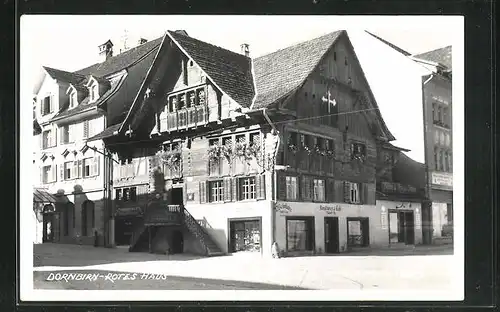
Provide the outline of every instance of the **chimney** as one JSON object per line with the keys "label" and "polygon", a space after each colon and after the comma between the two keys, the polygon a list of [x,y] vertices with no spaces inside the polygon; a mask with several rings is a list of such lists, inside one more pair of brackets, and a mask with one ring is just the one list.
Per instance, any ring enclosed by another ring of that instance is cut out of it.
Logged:
{"label": "chimney", "polygon": [[148,40],[144,38],[140,38],[138,41],[138,45],[141,45],[147,42]]}
{"label": "chimney", "polygon": [[99,48],[99,55],[101,59],[101,62],[103,62],[107,60],[111,57],[113,56],[113,51],[112,46],[113,48],[113,43],[109,40],[105,43],[100,45]]}
{"label": "chimney", "polygon": [[245,43],[241,44],[241,53],[246,56],[249,57],[250,55],[249,44]]}

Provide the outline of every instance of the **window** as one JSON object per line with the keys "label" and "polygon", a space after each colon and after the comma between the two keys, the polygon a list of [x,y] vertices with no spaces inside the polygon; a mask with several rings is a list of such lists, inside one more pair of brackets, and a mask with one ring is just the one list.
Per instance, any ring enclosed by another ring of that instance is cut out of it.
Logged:
{"label": "window", "polygon": [[449,172],[452,172],[453,170],[452,152],[450,151],[448,154],[448,168]]}
{"label": "window", "polygon": [[244,178],[240,178],[239,182],[240,186],[240,200],[243,200],[256,199],[256,181],[255,177],[246,177]]}
{"label": "window", "polygon": [[261,242],[261,224],[260,220],[239,220],[237,221],[230,221],[230,252],[248,251],[255,252],[260,251],[261,247],[260,240]]}
{"label": "window", "polygon": [[348,245],[350,247],[365,247],[369,245],[369,218],[347,218]]}
{"label": "window", "polygon": [[99,167],[98,157],[93,157],[95,158],[87,158],[83,160],[83,177],[90,177],[95,176],[99,174],[98,165]]}
{"label": "window", "polygon": [[124,188],[122,192],[123,192],[123,201],[125,201],[125,202],[130,200],[130,189],[128,188]]}
{"label": "window", "polygon": [[325,181],[322,179],[314,179],[313,184],[314,185],[313,192],[313,196],[314,201],[325,201]]}
{"label": "window", "polygon": [[448,164],[449,163],[448,158],[448,152],[445,151],[443,157],[444,155],[443,166],[443,171],[449,171]]}
{"label": "window", "polygon": [[55,146],[55,138],[52,130],[47,130],[42,132],[42,148],[45,149]]}
{"label": "window", "polygon": [[297,177],[287,176],[286,179],[286,200],[297,200],[298,186],[297,181]]}
{"label": "window", "polygon": [[91,87],[90,90],[90,99],[91,101],[95,101],[97,100],[99,96],[98,92],[98,88],[97,84],[94,83]]}
{"label": "window", "polygon": [[364,144],[360,143],[352,143],[351,146],[351,156],[352,158],[363,159],[366,155],[366,148]]}
{"label": "window", "polygon": [[121,200],[123,199],[122,194],[122,189],[115,189],[115,196],[116,200]]}
{"label": "window", "polygon": [[346,55],[345,60],[345,66],[348,66],[348,59]]}
{"label": "window", "polygon": [[432,103],[432,114],[433,122],[437,121],[436,120],[436,110],[437,106],[436,108],[437,104],[436,103]]}
{"label": "window", "polygon": [[301,190],[302,194],[302,199],[305,200],[312,200],[313,197],[312,192],[312,178],[307,176],[303,176],[302,179],[302,186]]}
{"label": "window", "polygon": [[48,165],[42,167],[42,183],[46,184],[47,183],[51,183],[56,181],[56,165]]}
{"label": "window", "polygon": [[209,184],[209,201],[212,202],[223,202],[224,200],[224,190],[223,183],[222,179],[217,181],[210,181]]}
{"label": "window", "polygon": [[137,191],[136,187],[131,187],[130,190],[130,201],[135,202],[137,201]]}
{"label": "window", "polygon": [[50,96],[46,96],[41,102],[41,107],[42,115],[46,115],[52,113],[53,111],[52,97]]}
{"label": "window", "polygon": [[73,161],[69,161],[71,162],[65,162],[64,165],[64,179],[67,180],[74,179],[76,178],[76,174]]}
{"label": "window", "polygon": [[76,92],[72,92],[70,95],[69,100],[70,100],[69,104],[69,108],[73,108],[77,106],[77,94]]}
{"label": "window", "polygon": [[312,251],[314,248],[314,217],[299,217],[289,218],[288,216],[286,220],[287,224],[287,249],[289,252],[300,251]]}
{"label": "window", "polygon": [[64,144],[73,143],[75,138],[74,137],[74,125],[65,125],[60,128],[61,136],[61,143]]}
{"label": "window", "polygon": [[436,128],[434,131],[434,138],[435,144],[439,144],[439,139],[440,137],[439,132]]}
{"label": "window", "polygon": [[439,170],[438,168],[439,171],[443,171],[445,170],[444,166],[444,162],[443,159],[444,159],[443,155],[443,151],[439,151],[438,159],[439,167],[438,165]]}
{"label": "window", "polygon": [[357,183],[348,182],[349,201],[351,203],[360,203],[360,185],[361,184]]}
{"label": "window", "polygon": [[443,121],[442,119],[443,125],[447,127],[448,125],[448,108],[444,107],[443,110]]}
{"label": "window", "polygon": [[334,61],[338,60],[337,59],[337,56],[336,51],[334,51],[333,56]]}
{"label": "window", "polygon": [[440,106],[438,106],[437,111],[437,122],[441,123],[442,121],[442,111]]}

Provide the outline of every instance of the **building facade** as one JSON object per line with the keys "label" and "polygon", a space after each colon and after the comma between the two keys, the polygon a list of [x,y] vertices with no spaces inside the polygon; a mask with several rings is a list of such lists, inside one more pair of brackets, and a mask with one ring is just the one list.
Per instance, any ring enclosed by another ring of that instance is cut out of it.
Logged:
{"label": "building facade", "polygon": [[[364,247],[387,247],[391,238],[382,225],[385,219],[376,205],[377,146],[394,140],[377,109],[377,105],[345,31],[340,31],[254,59],[248,57],[248,46],[244,44],[241,54],[222,49],[177,32],[167,32],[142,87],[121,123],[109,127],[93,139],[102,139],[119,161],[114,171],[115,234],[123,236],[123,244],[130,240],[130,249],[170,252],[200,251],[210,254],[210,249],[224,253],[250,252],[270,256],[272,243],[276,242],[283,254],[336,253]],[[163,205],[163,215],[150,216],[155,198]],[[297,58],[304,53],[310,55],[310,61],[301,64]],[[178,205],[181,212],[179,223],[174,217]]]}

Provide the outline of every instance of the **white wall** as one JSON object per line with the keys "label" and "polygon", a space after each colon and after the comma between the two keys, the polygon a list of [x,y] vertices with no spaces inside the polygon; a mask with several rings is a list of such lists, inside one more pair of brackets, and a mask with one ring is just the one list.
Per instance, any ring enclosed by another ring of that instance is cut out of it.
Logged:
{"label": "white wall", "polygon": [[360,63],[379,107],[382,116],[388,128],[396,139],[393,144],[410,150],[407,155],[415,161],[425,163],[425,154],[424,145],[422,75],[431,74],[429,70],[363,31],[349,31],[348,34]]}
{"label": "white wall", "polygon": [[229,236],[228,219],[237,218],[246,218],[261,217],[262,221],[261,225],[262,229],[261,250],[263,256],[271,256],[272,235],[271,206],[271,202],[266,200],[259,201],[243,202],[212,204],[194,204],[188,203],[186,208],[192,215],[195,219],[199,220],[205,218],[209,226],[207,232],[223,252],[228,252],[228,244]]}
{"label": "white wall", "polygon": [[[319,203],[279,202],[283,204],[288,205],[289,209],[276,212],[276,240],[281,250],[286,250],[286,217],[297,216],[306,216],[304,217],[314,216],[315,220],[315,249],[317,253],[325,252],[324,221],[324,217],[338,217],[339,223],[339,248],[340,252],[346,251],[347,247],[347,217],[369,217],[369,242],[371,247],[384,246],[388,246],[388,236],[386,231],[381,230],[381,219],[380,214],[374,205],[354,205],[342,203]],[[340,211],[335,211],[330,214],[326,211],[319,208],[323,206],[340,209]]]}

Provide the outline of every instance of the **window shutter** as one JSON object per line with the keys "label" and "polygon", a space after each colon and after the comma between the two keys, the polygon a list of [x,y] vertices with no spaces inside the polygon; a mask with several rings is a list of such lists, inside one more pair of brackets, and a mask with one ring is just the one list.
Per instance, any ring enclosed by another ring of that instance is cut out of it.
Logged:
{"label": "window shutter", "polygon": [[344,202],[346,203],[350,203],[350,183],[346,181],[343,182],[344,186]]}
{"label": "window shutter", "polygon": [[56,125],[54,125],[52,131],[52,146],[56,146],[57,144],[57,129],[58,129]]}
{"label": "window shutter", "polygon": [[99,175],[99,172],[100,158],[101,157],[97,156],[95,157],[94,158],[93,166],[94,174],[95,175]]}
{"label": "window shutter", "polygon": [[57,165],[53,164],[51,169],[51,173],[52,177],[51,178],[52,182],[56,182],[57,180]]}
{"label": "window shutter", "polygon": [[43,170],[44,172],[43,167],[44,166],[40,167],[40,183],[42,184],[44,183],[43,176]]}
{"label": "window shutter", "polygon": [[278,184],[276,188],[278,192],[277,197],[277,199],[282,200],[286,200],[287,190],[286,179],[286,175],[276,172],[274,173],[278,175],[277,178],[277,184]]}
{"label": "window shutter", "polygon": [[53,102],[54,96],[52,95],[50,95],[49,102],[50,112],[52,113],[54,110],[54,102],[53,104],[54,100]]}
{"label": "window shutter", "polygon": [[59,167],[60,176],[60,180],[63,181],[64,181],[64,166],[65,168],[64,164],[61,164],[60,169]]}
{"label": "window shutter", "polygon": [[39,100],[38,99],[38,104],[40,108],[40,116],[43,116],[43,99]]}
{"label": "window shutter", "polygon": [[256,198],[259,199],[265,199],[266,196],[265,191],[265,175],[257,175],[256,178]]}
{"label": "window shutter", "polygon": [[183,189],[183,204],[186,205],[187,203],[187,189],[188,191],[187,186],[187,182],[184,182]]}
{"label": "window shutter", "polygon": [[199,193],[200,203],[206,203],[207,191],[206,186],[206,182],[204,181],[200,181],[199,186]]}
{"label": "window shutter", "polygon": [[237,178],[232,178],[232,197],[233,201],[238,201],[239,199],[239,178],[235,177]]}
{"label": "window shutter", "polygon": [[326,182],[325,190],[326,194],[326,198],[327,202],[331,202],[331,203],[335,202],[335,181],[332,179],[328,179]]}
{"label": "window shutter", "polygon": [[232,194],[231,179],[232,178],[226,177],[223,178],[224,197],[224,201],[227,202],[231,201],[232,199],[231,192]]}

